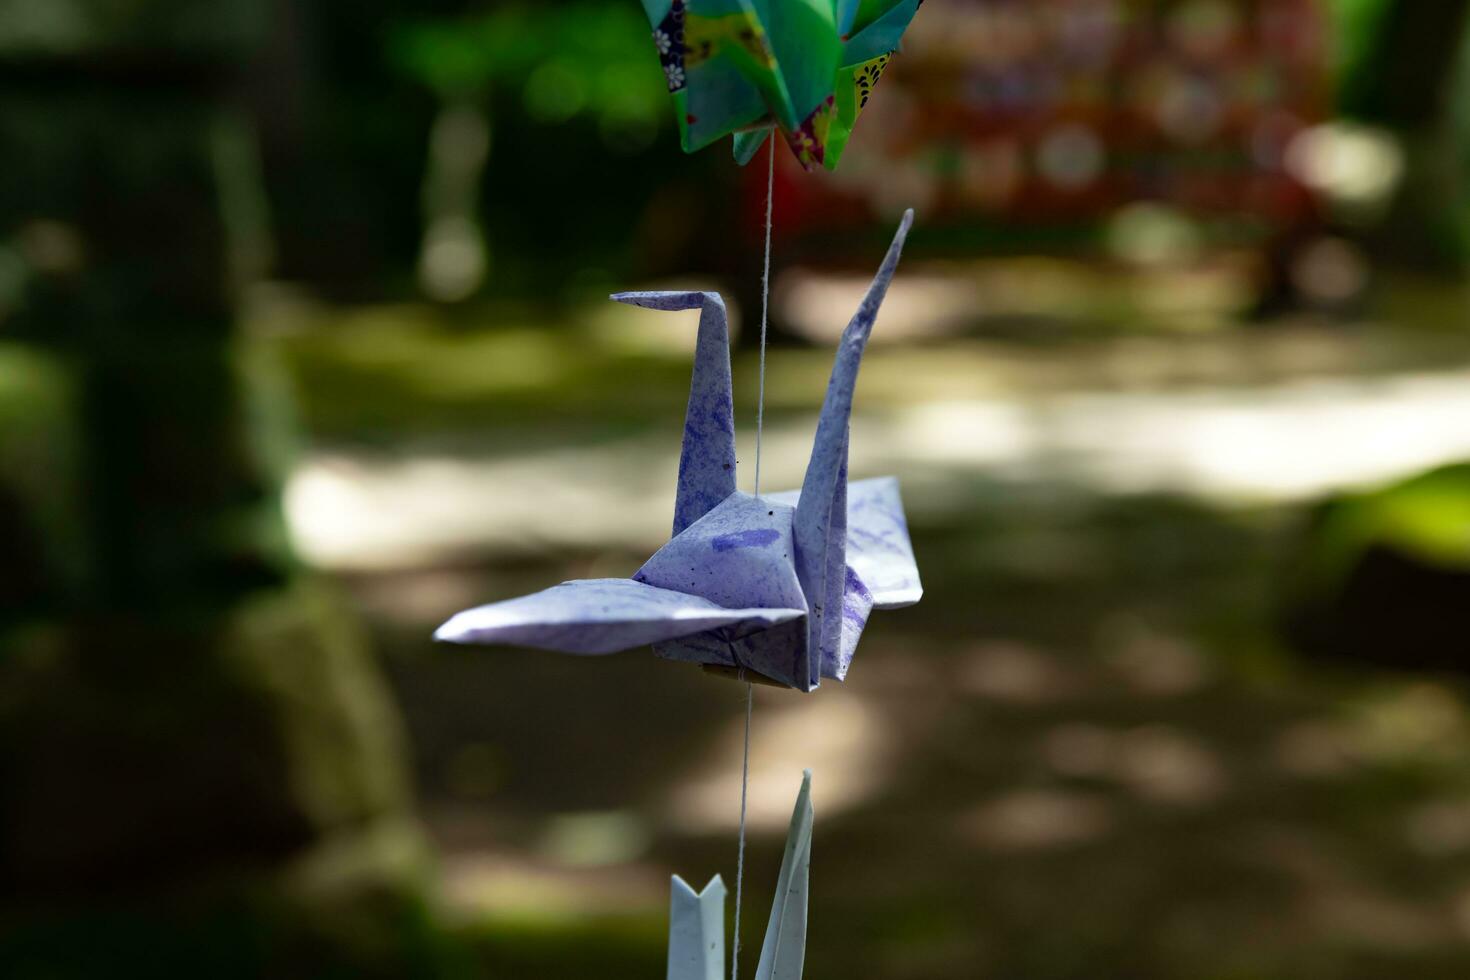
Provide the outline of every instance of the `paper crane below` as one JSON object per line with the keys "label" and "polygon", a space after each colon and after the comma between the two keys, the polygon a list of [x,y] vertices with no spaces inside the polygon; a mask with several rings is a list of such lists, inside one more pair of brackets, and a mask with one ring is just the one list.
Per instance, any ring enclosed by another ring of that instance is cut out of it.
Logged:
{"label": "paper crane below", "polygon": [[582,654],[604,654],[651,644],[658,656],[747,675],[801,691],[816,689],[822,677],[844,680],[871,610],[916,604],[922,593],[896,480],[890,477],[847,483],[849,417],[861,357],[913,220],[907,212],[864,300],[842,335],[802,489],[758,496],[737,491],[732,386],[726,313],[718,293],[643,292],[615,294],[615,300],[657,310],[701,310],[678,481],[672,539],[630,579],[571,580],[538,593],[460,612],[438,629],[435,638],[449,642],[511,644]]}
{"label": "paper crane below", "polygon": [[[813,814],[810,797],[811,775],[809,769],[804,775],[791,820],[775,895],[756,974],[756,980],[800,980],[803,970],[807,929],[809,871]],[[726,888],[718,874],[697,894],[678,874],[672,877],[670,931],[666,980],[725,980],[724,912]]]}

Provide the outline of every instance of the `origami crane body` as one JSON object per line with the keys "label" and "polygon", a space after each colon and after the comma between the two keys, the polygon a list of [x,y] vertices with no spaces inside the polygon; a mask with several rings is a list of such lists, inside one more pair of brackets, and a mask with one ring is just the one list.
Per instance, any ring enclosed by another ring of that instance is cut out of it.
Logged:
{"label": "origami crane body", "polygon": [[[808,889],[813,811],[810,799],[811,772],[807,770],[792,815],[776,891],[755,980],[800,980],[803,969],[807,929]],[[726,889],[718,874],[698,894],[677,875],[672,878],[667,980],[723,980],[725,975],[724,908]]]}
{"label": "origami crane body", "polygon": [[856,120],[922,0],[643,0],[670,93],[674,96],[684,151],[693,152],[727,135],[735,134],[735,155],[741,164],[748,162],[768,136],[771,126],[778,127],[805,169],[820,165],[835,169]]}
{"label": "origami crane body", "polygon": [[813,451],[801,490],[757,496],[737,491],[732,388],[726,311],[715,293],[644,292],[616,294],[615,300],[657,310],[701,309],[694,368],[679,470],[672,538],[629,579],[577,580],[534,594],[461,612],[439,628],[435,638],[452,642],[513,644],[584,654],[602,654],[649,644],[663,657],[749,673],[783,686],[809,692],[825,677],[844,679],[871,610],[913,605],[923,594],[894,477],[847,483],[849,418],[860,361],[913,218],[907,212],[865,299],[843,333],[818,424]]}

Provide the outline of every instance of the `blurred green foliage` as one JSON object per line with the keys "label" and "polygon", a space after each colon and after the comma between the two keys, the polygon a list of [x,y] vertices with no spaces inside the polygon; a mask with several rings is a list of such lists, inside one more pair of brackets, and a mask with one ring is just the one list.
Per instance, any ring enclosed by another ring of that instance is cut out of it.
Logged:
{"label": "blurred green foliage", "polygon": [[387,891],[363,890],[343,909],[308,900],[283,899],[264,876],[245,892],[206,888],[203,895],[95,902],[85,910],[54,911],[40,905],[12,918],[0,935],[0,966],[8,980],[149,980],[208,977],[212,980],[256,980],[265,976],[282,980],[456,980],[484,975],[472,969],[469,952],[441,929],[433,910],[420,900]]}
{"label": "blurred green foliage", "polygon": [[1452,84],[1465,32],[1466,14],[1470,7],[1464,0],[1436,0],[1432,3],[1386,2],[1382,0],[1338,0],[1339,58],[1341,68],[1339,108],[1351,117],[1402,128],[1442,122],[1445,108],[1458,96]]}
{"label": "blurred green foliage", "polygon": [[1290,580],[1285,605],[1287,625],[1297,645],[1309,653],[1341,661],[1360,660],[1406,669],[1463,670],[1465,596],[1470,593],[1470,463],[1442,467],[1370,492],[1342,494],[1321,505],[1313,515]]}
{"label": "blurred green foliage", "polygon": [[567,921],[543,921],[505,917],[489,918],[455,931],[456,938],[463,942],[479,970],[474,976],[490,978],[535,977],[596,978],[600,980],[644,980],[661,975],[666,963],[667,923],[662,913],[651,916],[630,914],[601,916]]}
{"label": "blurred green foliage", "polygon": [[1470,169],[1470,113],[1465,82],[1470,4],[1463,0],[1438,0],[1416,3],[1381,0],[1335,0],[1338,41],[1337,109],[1342,116],[1387,128],[1396,134],[1405,152],[1407,168],[1392,210],[1371,235],[1379,240],[1379,261],[1443,272],[1459,272],[1470,255],[1470,195],[1465,188]]}
{"label": "blurred green foliage", "polygon": [[389,39],[389,54],[397,68],[448,100],[483,98],[493,87],[503,85],[521,93],[528,114],[545,122],[561,122],[586,111],[613,125],[631,122],[654,124],[669,105],[643,15],[633,3],[582,2],[504,6],[461,18],[410,22],[394,30]]}
{"label": "blurred green foliage", "polygon": [[235,92],[262,42],[263,0],[0,3],[0,153],[7,161],[0,202],[0,300],[6,339],[0,365],[21,375],[0,383],[0,530],[6,568],[0,575],[0,872],[0,977],[423,975],[414,965],[428,929],[422,899],[423,846],[412,823],[396,715],[354,620],[321,591],[295,582],[273,482],[259,470],[234,347],[236,289],[261,270],[263,197]]}
{"label": "blurred green foliage", "polygon": [[1370,546],[1380,545],[1394,548],[1428,562],[1448,568],[1470,569],[1470,464],[1460,464],[1433,470],[1379,491],[1345,497],[1336,502],[1320,523],[1320,546],[1313,556],[1313,576],[1327,586],[1339,584]]}
{"label": "blurred green foliage", "polygon": [[1383,16],[1392,0],[1330,0],[1329,4],[1335,28],[1333,52],[1333,66],[1339,78],[1352,76],[1369,56],[1375,36]]}
{"label": "blurred green foliage", "polygon": [[222,51],[235,51],[263,36],[269,14],[269,0],[154,0],[123,2],[116,0],[45,0],[39,3],[22,0],[0,1],[0,57],[75,57],[124,51],[196,56]]}
{"label": "blurred green foliage", "polygon": [[8,559],[0,564],[0,592],[7,600],[0,603],[0,630],[13,619],[55,603],[57,582],[75,588],[83,574],[83,536],[77,519],[78,496],[75,477],[78,445],[69,417],[76,396],[72,380],[55,358],[14,343],[0,344],[0,475],[0,539],[6,542]]}
{"label": "blurred green foliage", "polygon": [[[710,179],[711,169],[729,161],[688,158],[678,151],[667,92],[644,18],[636,4],[580,0],[571,3],[498,5],[477,13],[395,19],[384,35],[384,55],[396,78],[431,94],[439,105],[470,104],[489,122],[490,144],[479,213],[490,255],[486,291],[491,295],[524,297],[538,293],[542,303],[608,290],[629,276],[655,271],[634,263],[674,259],[681,267],[708,257],[688,242],[704,213],[719,212],[726,191]],[[652,234],[677,239],[673,246],[637,241]]]}

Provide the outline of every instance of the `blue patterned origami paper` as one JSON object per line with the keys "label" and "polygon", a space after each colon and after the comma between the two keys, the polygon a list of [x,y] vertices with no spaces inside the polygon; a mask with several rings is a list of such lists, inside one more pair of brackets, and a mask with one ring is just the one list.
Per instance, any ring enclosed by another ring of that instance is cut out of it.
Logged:
{"label": "blue patterned origami paper", "polygon": [[908,211],[869,290],[841,337],[802,489],[756,497],[737,490],[732,385],[726,312],[718,293],[648,292],[616,294],[614,300],[656,310],[700,310],[696,355],[679,470],[672,538],[629,579],[582,580],[459,613],[438,629],[436,639],[460,643],[511,644],[582,654],[603,654],[650,644],[658,656],[736,671],[801,691],[813,690],[823,677],[843,680],[871,611],[912,605],[923,594],[895,478],[847,481],[849,421],[860,361],[913,220]]}
{"label": "blue patterned origami paper", "polygon": [[[807,770],[792,815],[773,904],[756,973],[756,980],[800,980],[803,971],[807,929],[810,855],[814,813],[811,803],[811,772]],[[670,932],[666,980],[723,980],[725,973],[724,913],[725,887],[718,874],[697,894],[677,874],[672,878]]]}

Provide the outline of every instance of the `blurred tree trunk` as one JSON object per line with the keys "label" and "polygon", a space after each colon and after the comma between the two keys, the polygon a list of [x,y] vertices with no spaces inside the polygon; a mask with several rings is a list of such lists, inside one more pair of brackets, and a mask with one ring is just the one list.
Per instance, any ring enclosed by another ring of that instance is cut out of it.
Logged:
{"label": "blurred tree trunk", "polygon": [[230,97],[266,24],[257,0],[167,0],[122,5],[94,0],[57,0],[44,9],[74,15],[0,20],[0,115],[0,240],[11,291],[0,296],[5,332],[43,354],[66,378],[76,451],[65,472],[28,499],[38,510],[50,492],[69,502],[71,538],[31,534],[28,548],[5,559],[28,563],[27,590],[0,602],[0,850],[1,976],[120,976],[399,975],[420,952],[417,840],[410,818],[396,716],[360,635],[321,592],[292,573],[272,482],[261,466],[234,354],[234,291],[263,251],[248,127]]}
{"label": "blurred tree trunk", "polygon": [[1376,14],[1361,19],[1353,57],[1347,66],[1341,89],[1342,112],[1349,117],[1388,128],[1400,135],[1406,155],[1406,168],[1395,203],[1377,235],[1379,258],[1390,263],[1446,271],[1460,271],[1470,253],[1470,200],[1454,122],[1455,109],[1470,96],[1461,81],[1470,0],[1380,0]]}

